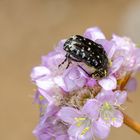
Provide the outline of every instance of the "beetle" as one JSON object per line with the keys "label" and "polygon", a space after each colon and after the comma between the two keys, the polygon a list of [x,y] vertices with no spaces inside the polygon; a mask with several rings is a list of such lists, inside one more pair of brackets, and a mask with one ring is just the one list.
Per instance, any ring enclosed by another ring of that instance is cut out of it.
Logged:
{"label": "beetle", "polygon": [[59,67],[63,64],[68,60],[68,64],[66,68],[68,68],[72,60],[73,61],[78,62],[82,62],[86,64],[86,65],[95,69],[93,73],[90,74],[84,69],[79,65],[78,66],[84,70],[88,75],[96,79],[100,79],[107,76],[108,75],[108,71],[109,61],[106,53],[102,45],[95,42],[89,39],[79,35],[75,35],[66,40],[66,42],[64,44],[63,48],[67,53],[66,52],[66,57],[64,61],[59,65]]}

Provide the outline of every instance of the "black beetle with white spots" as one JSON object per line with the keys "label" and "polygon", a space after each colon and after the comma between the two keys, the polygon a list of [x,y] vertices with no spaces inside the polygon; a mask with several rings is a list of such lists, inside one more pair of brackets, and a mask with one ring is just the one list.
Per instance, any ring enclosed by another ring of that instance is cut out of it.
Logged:
{"label": "black beetle with white spots", "polygon": [[74,61],[78,62],[82,62],[89,66],[94,68],[95,70],[94,72],[90,74],[86,72],[86,70],[80,66],[79,67],[83,69],[88,75],[96,79],[100,79],[106,77],[108,74],[108,69],[109,63],[106,52],[105,51],[102,45],[95,42],[89,39],[79,35],[75,35],[66,40],[66,42],[64,44],[64,49],[67,53],[66,55],[66,59],[58,66],[60,66],[66,61],[68,60],[68,63],[67,68],[68,68],[71,62]]}

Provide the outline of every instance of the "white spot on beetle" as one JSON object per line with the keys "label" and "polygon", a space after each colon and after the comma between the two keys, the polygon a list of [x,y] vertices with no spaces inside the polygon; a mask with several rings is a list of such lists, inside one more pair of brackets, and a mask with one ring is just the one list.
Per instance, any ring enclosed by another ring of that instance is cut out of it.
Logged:
{"label": "white spot on beetle", "polygon": [[73,45],[71,45],[70,49],[71,51],[75,50],[75,46]]}
{"label": "white spot on beetle", "polygon": [[91,45],[91,42],[87,43],[90,45]]}
{"label": "white spot on beetle", "polygon": [[78,50],[77,49],[76,55],[79,55],[80,51]]}
{"label": "white spot on beetle", "polygon": [[64,49],[67,51],[69,51],[69,49],[67,48]]}
{"label": "white spot on beetle", "polygon": [[88,51],[92,50],[90,49],[92,48],[88,47]]}
{"label": "white spot on beetle", "polygon": [[99,44],[98,48],[102,48]]}
{"label": "white spot on beetle", "polygon": [[71,37],[74,39],[77,39],[77,36],[75,35]]}
{"label": "white spot on beetle", "polygon": [[84,52],[82,55],[82,59],[83,58],[86,56]]}

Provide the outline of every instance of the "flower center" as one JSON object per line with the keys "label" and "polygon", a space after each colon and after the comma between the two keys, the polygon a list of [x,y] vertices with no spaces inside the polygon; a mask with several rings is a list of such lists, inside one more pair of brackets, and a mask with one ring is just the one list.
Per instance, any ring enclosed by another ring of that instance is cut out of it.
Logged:
{"label": "flower center", "polygon": [[76,124],[76,126],[80,127],[84,122],[86,119],[85,117],[77,117],[79,118],[75,118]]}
{"label": "flower center", "polygon": [[84,135],[89,131],[90,127],[86,127],[82,130],[81,135],[82,136]]}
{"label": "flower center", "polygon": [[83,136],[90,130],[91,126],[91,120],[85,117],[77,117],[79,118],[75,118],[77,128],[78,127],[83,127],[83,128],[80,134],[81,138]]}
{"label": "flower center", "polygon": [[116,118],[114,118],[114,114],[115,110],[114,105],[113,107],[110,103],[106,102],[102,105],[100,113],[101,114],[101,118],[106,122],[109,123],[111,121],[115,121]]}

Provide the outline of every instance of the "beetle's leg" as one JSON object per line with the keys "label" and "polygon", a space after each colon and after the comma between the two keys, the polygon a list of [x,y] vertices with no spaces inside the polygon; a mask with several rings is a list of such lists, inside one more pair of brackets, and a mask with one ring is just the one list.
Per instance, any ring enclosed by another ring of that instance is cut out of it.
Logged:
{"label": "beetle's leg", "polygon": [[81,62],[81,60],[76,59],[69,56],[69,58],[73,61],[77,62]]}
{"label": "beetle's leg", "polygon": [[71,61],[71,60],[76,62],[80,62],[82,61],[72,58],[71,56],[68,52],[65,56],[66,57],[62,63],[57,66],[60,67],[62,65],[68,60],[68,64],[66,68],[67,69],[72,62]]}
{"label": "beetle's leg", "polygon": [[92,75],[93,74],[89,74],[84,68],[79,65],[77,66],[80,67],[90,78]]}
{"label": "beetle's leg", "polygon": [[68,68],[71,63],[71,59],[70,54],[67,53],[65,56],[66,57],[62,63],[57,66],[60,67],[62,65],[68,60],[68,65],[67,63],[66,70]]}
{"label": "beetle's leg", "polygon": [[71,63],[70,59],[68,59],[68,63],[66,69],[68,68]]}
{"label": "beetle's leg", "polygon": [[69,54],[66,54],[65,57],[66,57],[62,63],[57,66],[59,67],[65,63],[68,59],[69,58]]}
{"label": "beetle's leg", "polygon": [[71,61],[71,60],[77,62],[82,62],[76,59],[72,58],[70,54],[67,55],[68,64],[66,68],[67,69],[72,62]]}

